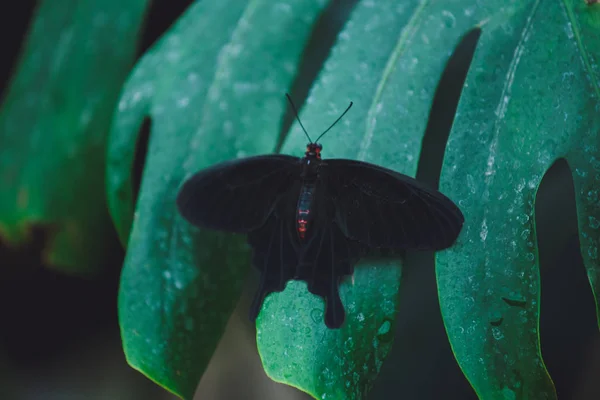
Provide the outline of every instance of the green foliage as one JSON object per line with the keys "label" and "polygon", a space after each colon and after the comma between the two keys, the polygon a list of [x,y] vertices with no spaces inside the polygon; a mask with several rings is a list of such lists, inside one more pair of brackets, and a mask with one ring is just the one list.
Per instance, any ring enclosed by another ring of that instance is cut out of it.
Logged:
{"label": "green foliage", "polygon": [[[322,139],[324,157],[366,160],[411,175],[416,172],[422,137],[437,84],[449,56],[464,30],[453,28],[442,11],[418,1],[406,1],[401,7],[394,1],[360,2],[353,12],[311,92],[308,102],[302,113],[304,124],[310,132],[318,132],[326,127],[342,112],[348,101],[354,101],[354,106],[335,129]],[[296,386],[318,398],[362,398],[369,389],[392,345],[400,282],[401,260],[382,263],[363,263],[356,267],[353,279],[342,282],[340,293],[347,311],[346,323],[340,330],[330,331],[316,315],[322,315],[324,303],[309,293],[303,283],[290,283],[284,292],[271,295],[266,300],[257,324],[258,346],[266,372],[273,379]],[[306,139],[297,125],[293,127],[281,152],[301,155]],[[420,27],[430,36],[424,39],[418,31]],[[429,46],[422,46],[422,40],[428,40]]]}
{"label": "green foliage", "polygon": [[[200,169],[223,160],[273,151],[278,138],[278,127],[286,106],[282,88],[290,87],[313,24],[325,6],[325,1],[290,0],[274,4],[269,0],[196,2],[154,49],[150,51],[136,67],[126,85],[112,129],[107,174],[110,209],[123,241],[128,243],[119,296],[119,316],[125,353],[130,364],[164,387],[185,398],[191,398],[196,386],[214,351],[241,291],[241,284],[249,266],[250,254],[244,237],[192,230],[177,212],[174,200],[183,179]],[[138,131],[146,115],[151,118],[151,137],[134,219],[131,186],[131,170]]]}
{"label": "green foliage", "polygon": [[461,367],[482,399],[556,399],[552,382],[543,365],[539,342],[540,277],[534,210],[535,195],[543,175],[558,158],[565,157],[573,171],[583,259],[597,299],[600,267],[597,255],[600,209],[597,192],[600,184],[600,121],[597,117],[600,106],[600,59],[600,8],[573,1],[537,1],[521,2],[518,8],[508,8],[479,16],[482,32],[461,99],[449,141],[442,173],[441,190],[457,200],[467,219],[462,233],[454,247],[437,255],[437,279],[442,313],[453,350]]}
{"label": "green foliage", "polygon": [[42,225],[50,232],[50,239],[46,249],[46,260],[51,265],[73,273],[92,273],[102,262],[107,246],[106,238],[111,229],[104,198],[104,162],[106,139],[115,105],[123,83],[134,59],[139,31],[148,0],[120,1],[92,0],[84,1],[62,0],[40,1],[15,75],[0,111],[0,231],[4,240],[16,245],[27,240],[31,225]]}
{"label": "green foliage", "polygon": [[[244,237],[192,229],[177,213],[174,200],[181,182],[198,170],[224,160],[274,151],[287,107],[283,93],[293,86],[315,23],[329,4],[327,0],[237,0],[196,2],[136,66],[122,89],[126,71],[130,66],[147,1],[111,2],[42,1],[17,73],[0,112],[0,232],[13,243],[23,242],[32,223],[56,229],[48,250],[49,261],[68,270],[84,265],[92,269],[106,246],[97,238],[108,229],[102,192],[104,140],[120,89],[122,93],[112,124],[106,174],[109,210],[127,252],[119,294],[119,315],[125,355],[132,366],[180,397],[191,398],[239,298],[251,257]],[[431,105],[447,61],[461,39],[475,28],[481,31],[448,142],[440,184],[441,191],[459,204],[467,220],[455,246],[436,254],[436,269],[440,306],[456,360],[481,399],[553,399],[557,396],[541,357],[539,339],[540,280],[534,209],[536,190],[547,169],[559,158],[565,158],[573,170],[582,253],[594,295],[598,299],[600,220],[599,82],[600,6],[577,0],[474,1],[364,0],[356,6],[313,87],[301,114],[308,131],[314,134],[329,125],[352,99],[355,108],[323,140],[324,156],[366,160],[414,176],[430,112]],[[265,370],[272,379],[295,386],[319,399],[364,399],[392,345],[402,261],[359,263],[353,277],[340,285],[348,322],[339,330],[326,330],[323,321],[323,301],[307,292],[304,282],[290,282],[285,291],[268,296],[257,321],[257,343]],[[138,199],[133,196],[132,169],[139,133],[146,118],[152,123],[150,141]],[[282,153],[302,155],[306,139],[295,123],[284,141]]]}

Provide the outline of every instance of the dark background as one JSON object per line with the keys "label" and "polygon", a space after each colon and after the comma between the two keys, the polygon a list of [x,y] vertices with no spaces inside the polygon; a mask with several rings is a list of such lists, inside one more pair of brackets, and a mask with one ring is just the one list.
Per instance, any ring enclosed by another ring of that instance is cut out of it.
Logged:
{"label": "dark background", "polygon": [[[118,282],[124,251],[119,248],[107,256],[104,274],[94,280],[65,276],[43,265],[40,254],[45,242],[45,231],[33,228],[33,242],[19,249],[9,249],[0,241],[0,399],[20,400],[57,399],[170,399],[174,397],[126,365],[121,348],[116,308]],[[560,159],[543,178],[536,200],[536,218],[541,265],[542,287],[540,335],[544,360],[555,383],[560,399],[600,399],[600,345],[593,298],[579,252],[573,183],[567,163]],[[410,253],[407,258],[402,284],[400,309],[394,346],[370,395],[371,399],[476,399],[475,395],[454,360],[444,330],[438,305],[432,253]],[[292,388],[273,383],[264,375],[256,351],[253,328],[244,317],[253,283],[251,279],[216,353],[200,384],[196,397],[204,399],[299,399],[308,397]],[[417,177],[437,186],[445,144],[460,91],[478,36],[478,31],[467,34],[451,59],[438,88],[425,137]],[[291,90],[294,99],[304,99],[330,48],[356,0],[338,0],[322,17],[306,50],[300,73]],[[35,1],[24,0],[19,2],[1,2],[0,7],[1,60],[0,65],[0,101],[4,95],[34,11]],[[155,0],[150,10],[139,50],[141,55],[193,1],[187,0]],[[141,174],[147,132],[141,142],[136,163],[136,174]],[[293,120],[289,112],[282,121],[282,132],[286,132]]]}

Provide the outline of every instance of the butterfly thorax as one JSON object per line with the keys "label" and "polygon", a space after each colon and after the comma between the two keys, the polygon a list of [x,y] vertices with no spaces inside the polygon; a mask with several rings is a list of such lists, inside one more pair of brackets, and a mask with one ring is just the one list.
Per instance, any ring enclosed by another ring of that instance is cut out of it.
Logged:
{"label": "butterfly thorax", "polygon": [[303,166],[303,170],[301,175],[302,183],[296,209],[296,226],[298,236],[301,242],[305,240],[313,215],[310,213],[314,213],[313,204],[316,186],[316,182],[318,175],[318,169],[321,162],[321,157],[320,152],[322,148],[321,144],[309,143],[306,151],[305,156],[302,160]]}
{"label": "butterfly thorax", "polygon": [[305,155],[302,159],[303,171],[302,169],[301,178],[305,181],[312,181],[316,180],[319,167],[321,163],[321,154],[320,154],[322,147],[320,144],[309,143],[306,150]]}

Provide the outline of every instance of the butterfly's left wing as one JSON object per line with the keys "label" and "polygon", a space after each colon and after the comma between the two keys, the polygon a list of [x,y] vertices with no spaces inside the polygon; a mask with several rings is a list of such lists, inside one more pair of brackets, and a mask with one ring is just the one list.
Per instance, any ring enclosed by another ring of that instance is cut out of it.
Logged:
{"label": "butterfly's left wing", "polygon": [[340,159],[327,159],[318,171],[335,205],[335,221],[345,236],[358,241],[372,248],[438,250],[451,246],[460,232],[464,221],[463,214],[451,200],[438,191],[428,187],[412,178],[388,169],[365,162]]}
{"label": "butterfly's left wing", "polygon": [[186,180],[179,192],[176,201],[180,214],[193,225],[204,228],[237,233],[247,233],[263,226],[273,211],[280,198],[287,192],[295,180],[300,177],[301,167],[299,158],[286,155],[266,155],[233,160],[214,165],[197,173]]}
{"label": "butterfly's left wing", "polygon": [[287,205],[282,201],[279,205],[280,210],[276,210],[263,227],[248,234],[248,242],[253,249],[252,265],[260,272],[260,281],[249,312],[249,317],[251,321],[255,320],[259,313],[266,296],[273,292],[280,292],[284,290],[288,281],[294,278],[298,259],[298,245],[292,212],[291,218],[285,218],[278,212]]}

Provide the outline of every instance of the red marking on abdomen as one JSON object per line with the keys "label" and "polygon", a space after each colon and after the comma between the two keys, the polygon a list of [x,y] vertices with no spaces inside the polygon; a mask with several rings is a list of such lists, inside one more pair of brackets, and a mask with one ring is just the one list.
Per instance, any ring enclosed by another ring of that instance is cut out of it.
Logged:
{"label": "red marking on abdomen", "polygon": [[307,229],[307,225],[308,221],[303,219],[298,219],[297,222],[297,227],[298,233],[301,239],[304,239]]}
{"label": "red marking on abdomen", "polygon": [[298,237],[302,240],[304,240],[309,227],[309,216],[313,198],[314,185],[309,184],[305,184],[302,188],[298,200],[296,216],[297,218],[296,222]]}

